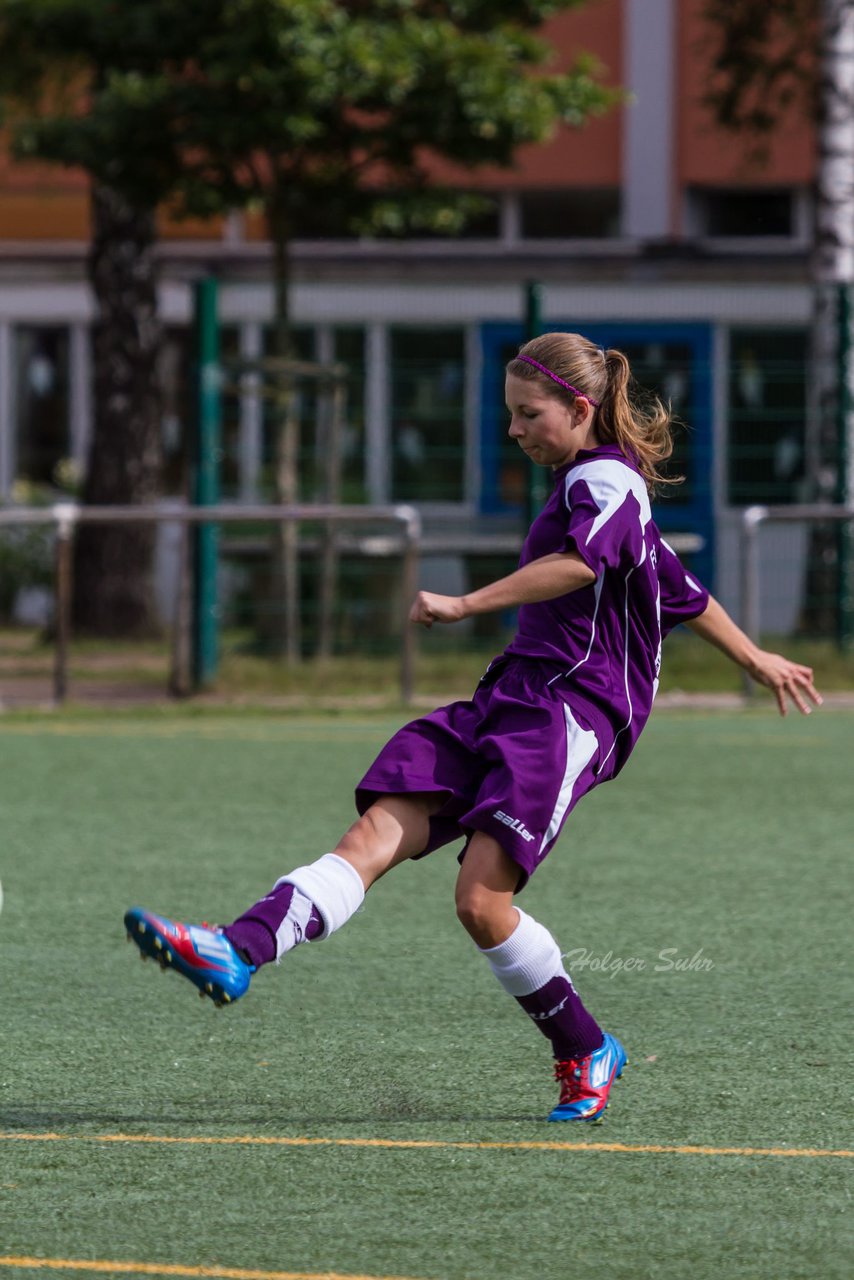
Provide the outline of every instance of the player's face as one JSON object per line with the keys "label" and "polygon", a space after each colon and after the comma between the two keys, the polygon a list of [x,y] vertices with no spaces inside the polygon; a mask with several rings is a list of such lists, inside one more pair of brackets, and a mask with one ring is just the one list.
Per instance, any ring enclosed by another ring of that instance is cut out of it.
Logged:
{"label": "player's face", "polygon": [[557,468],[572,460],[579,448],[585,445],[591,416],[589,403],[581,397],[570,408],[538,388],[534,382],[508,375],[505,384],[506,403],[511,417],[508,434],[536,464]]}

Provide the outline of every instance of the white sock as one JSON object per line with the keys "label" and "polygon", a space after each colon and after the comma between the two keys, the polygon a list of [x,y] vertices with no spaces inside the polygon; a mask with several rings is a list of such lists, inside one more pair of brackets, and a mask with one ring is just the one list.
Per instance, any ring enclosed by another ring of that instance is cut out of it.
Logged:
{"label": "white sock", "polygon": [[[305,940],[306,930],[315,907],[311,900],[304,895],[294,886],[289,908],[276,933],[276,957],[277,963],[285,953],[301,943]],[[317,935],[319,940],[323,935]]]}
{"label": "white sock", "polygon": [[559,946],[548,930],[527,914],[517,908],[520,921],[511,936],[496,947],[481,950],[501,986],[511,995],[518,998],[532,994],[556,976],[568,977],[564,968]]}
{"label": "white sock", "polygon": [[327,853],[315,862],[298,868],[277,881],[276,885],[291,884],[314,905],[323,922],[324,930],[319,938],[325,938],[342,926],[362,904],[365,896],[364,885],[358,873],[349,862],[333,853]]}

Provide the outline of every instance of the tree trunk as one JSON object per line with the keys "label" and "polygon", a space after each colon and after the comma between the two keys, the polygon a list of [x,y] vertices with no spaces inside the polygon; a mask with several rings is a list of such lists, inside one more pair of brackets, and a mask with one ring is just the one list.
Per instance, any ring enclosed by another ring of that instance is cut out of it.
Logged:
{"label": "tree trunk", "polygon": [[[154,247],[156,236],[154,210],[132,209],[116,191],[95,183],[92,192],[93,235],[89,258],[89,274],[96,304],[93,329],[94,415],[92,438],[83,496],[85,504],[148,504],[158,497],[160,478],[160,398],[156,368],[162,330],[157,315]],[[78,532],[75,557],[74,624],[77,631],[109,637],[151,635],[157,630],[154,602],[153,571],[156,531],[153,525],[82,526]]]}
{"label": "tree trunk", "polygon": [[[851,500],[843,462],[854,441],[849,390],[851,380],[850,297],[854,275],[854,6],[850,0],[822,0],[822,42],[815,242],[813,265],[814,291],[807,429],[807,471],[811,502],[831,503]],[[849,536],[831,525],[813,526],[810,538],[802,628],[809,633],[830,636],[841,633],[840,603],[845,585],[842,579],[849,571]]]}

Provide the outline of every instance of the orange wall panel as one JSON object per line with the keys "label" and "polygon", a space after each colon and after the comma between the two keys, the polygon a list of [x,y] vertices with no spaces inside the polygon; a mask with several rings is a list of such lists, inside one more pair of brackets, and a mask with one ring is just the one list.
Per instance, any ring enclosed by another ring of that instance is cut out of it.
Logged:
{"label": "orange wall panel", "polygon": [[38,193],[10,192],[0,188],[0,240],[64,240],[87,241],[90,230],[88,193],[84,191],[77,193]]}
{"label": "orange wall panel", "polygon": [[[594,118],[580,128],[560,127],[554,139],[547,144],[520,148],[514,169],[487,168],[470,171],[436,162],[430,168],[436,179],[478,189],[512,190],[522,188],[616,186],[620,185],[622,137],[622,111],[616,106],[603,117]],[[604,83],[619,86],[622,75],[623,0],[589,0],[581,10],[560,15],[545,25],[543,35],[555,46],[556,56],[549,70],[566,70],[581,52],[590,52],[605,66]]]}
{"label": "orange wall panel", "polygon": [[703,18],[704,0],[678,0],[679,19],[677,38],[677,94],[679,105],[677,128],[677,182],[679,186],[702,185],[794,185],[810,183],[815,172],[815,138],[813,125],[796,111],[791,111],[768,141],[768,155],[764,162],[751,155],[752,140],[733,134],[716,126],[710,108],[702,101],[709,82],[710,43],[715,32]]}
{"label": "orange wall panel", "polygon": [[256,210],[247,210],[243,216],[243,232],[245,240],[251,242],[265,242],[268,238],[266,222],[263,214]]}
{"label": "orange wall panel", "polygon": [[8,137],[0,132],[0,193],[10,191],[30,191],[47,189],[51,191],[88,191],[89,180],[84,171],[41,162],[17,161],[8,152]]}

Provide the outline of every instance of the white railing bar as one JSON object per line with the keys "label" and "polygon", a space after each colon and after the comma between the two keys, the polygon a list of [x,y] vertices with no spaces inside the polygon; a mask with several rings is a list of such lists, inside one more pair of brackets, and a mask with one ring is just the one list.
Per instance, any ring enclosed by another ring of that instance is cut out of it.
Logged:
{"label": "white railing bar", "polygon": [[[56,606],[54,681],[54,701],[63,703],[67,692],[67,661],[70,632],[72,561],[71,547],[75,528],[82,524],[148,523],[215,524],[246,522],[321,522],[339,524],[363,524],[392,523],[402,526],[404,536],[400,550],[404,615],[401,620],[400,680],[402,701],[406,704],[411,702],[414,690],[415,631],[408,623],[408,609],[417,589],[421,514],[410,505],[341,507],[325,504],[281,505],[275,504],[214,504],[203,506],[175,503],[140,506],[126,505],[85,506],[74,502],[60,502],[44,507],[0,507],[0,526],[55,524],[57,535],[55,564]],[[170,688],[175,688],[174,671],[170,679]],[[173,663],[179,647],[173,646]]]}

